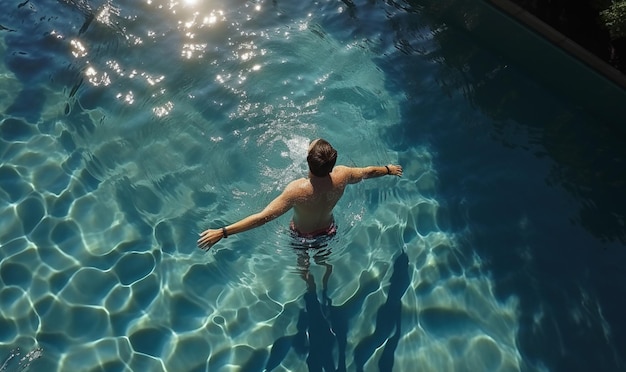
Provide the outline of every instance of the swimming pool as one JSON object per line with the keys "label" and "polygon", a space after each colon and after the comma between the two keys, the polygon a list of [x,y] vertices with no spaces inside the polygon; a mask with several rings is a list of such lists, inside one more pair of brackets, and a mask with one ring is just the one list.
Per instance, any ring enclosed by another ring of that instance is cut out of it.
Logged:
{"label": "swimming pool", "polygon": [[[35,370],[176,371],[264,370],[430,370],[434,371],[619,370],[624,368],[624,218],[623,92],[482,3],[327,1],[311,3],[268,1],[115,1],[11,2],[0,17],[3,61],[0,78],[0,355],[9,370],[19,368],[19,357],[11,359],[11,350],[41,351],[32,365]],[[309,140],[324,136],[339,150],[339,162],[348,165],[402,163],[405,177],[370,180],[349,189],[335,212],[340,231],[323,253],[310,259],[311,282],[302,279],[303,266],[290,244],[287,216],[219,243],[209,254],[195,248],[198,231],[236,220],[263,207],[292,179],[306,174],[305,155]],[[517,42],[507,46],[503,34]]]}

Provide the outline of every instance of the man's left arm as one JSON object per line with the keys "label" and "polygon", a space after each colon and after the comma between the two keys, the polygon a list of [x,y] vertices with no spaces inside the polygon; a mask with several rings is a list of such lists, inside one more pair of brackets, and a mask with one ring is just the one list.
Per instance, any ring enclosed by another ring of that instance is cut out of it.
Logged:
{"label": "man's left arm", "polygon": [[402,176],[403,171],[402,166],[390,164],[385,166],[378,166],[356,167],[354,168],[350,167],[346,167],[348,171],[350,176],[349,183],[357,183],[363,180],[363,179],[379,177],[389,175]]}

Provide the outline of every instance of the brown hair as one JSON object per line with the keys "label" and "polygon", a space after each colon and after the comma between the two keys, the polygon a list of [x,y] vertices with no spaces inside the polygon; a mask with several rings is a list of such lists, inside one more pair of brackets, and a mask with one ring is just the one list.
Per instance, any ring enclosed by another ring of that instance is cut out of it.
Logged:
{"label": "brown hair", "polygon": [[323,139],[318,139],[314,144],[310,150],[307,157],[307,162],[309,166],[309,169],[313,175],[320,177],[328,175],[332,170],[335,165],[337,157],[337,152],[330,143]]}

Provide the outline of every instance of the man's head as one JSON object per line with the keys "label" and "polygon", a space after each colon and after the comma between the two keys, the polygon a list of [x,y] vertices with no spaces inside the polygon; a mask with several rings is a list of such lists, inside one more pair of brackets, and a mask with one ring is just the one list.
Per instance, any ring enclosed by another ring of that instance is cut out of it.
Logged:
{"label": "man's head", "polygon": [[308,153],[307,160],[310,172],[317,177],[324,177],[330,173],[335,165],[337,157],[337,152],[330,143],[325,140],[320,138],[311,142]]}

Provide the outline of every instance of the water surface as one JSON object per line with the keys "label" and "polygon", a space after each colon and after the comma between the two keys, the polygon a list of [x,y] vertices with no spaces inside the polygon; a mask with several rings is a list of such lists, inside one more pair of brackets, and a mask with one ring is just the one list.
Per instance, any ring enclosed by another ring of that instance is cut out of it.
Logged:
{"label": "water surface", "polygon": [[[0,130],[0,350],[8,369],[20,367],[12,351],[44,351],[31,367],[38,370],[174,371],[237,370],[396,370],[469,371],[618,370],[625,367],[622,307],[625,228],[623,127],[622,92],[484,4],[424,2],[328,1],[306,3],[271,1],[31,1],[5,1],[1,17]],[[354,165],[401,163],[405,177],[370,180],[350,188],[335,211],[340,233],[323,250],[305,257],[292,248],[287,215],[260,228],[222,241],[209,254],[196,249],[197,233],[208,227],[231,223],[264,207],[291,179],[306,175],[306,146],[312,138],[327,137],[339,151],[339,163]],[[528,55],[544,55],[542,63]]]}

